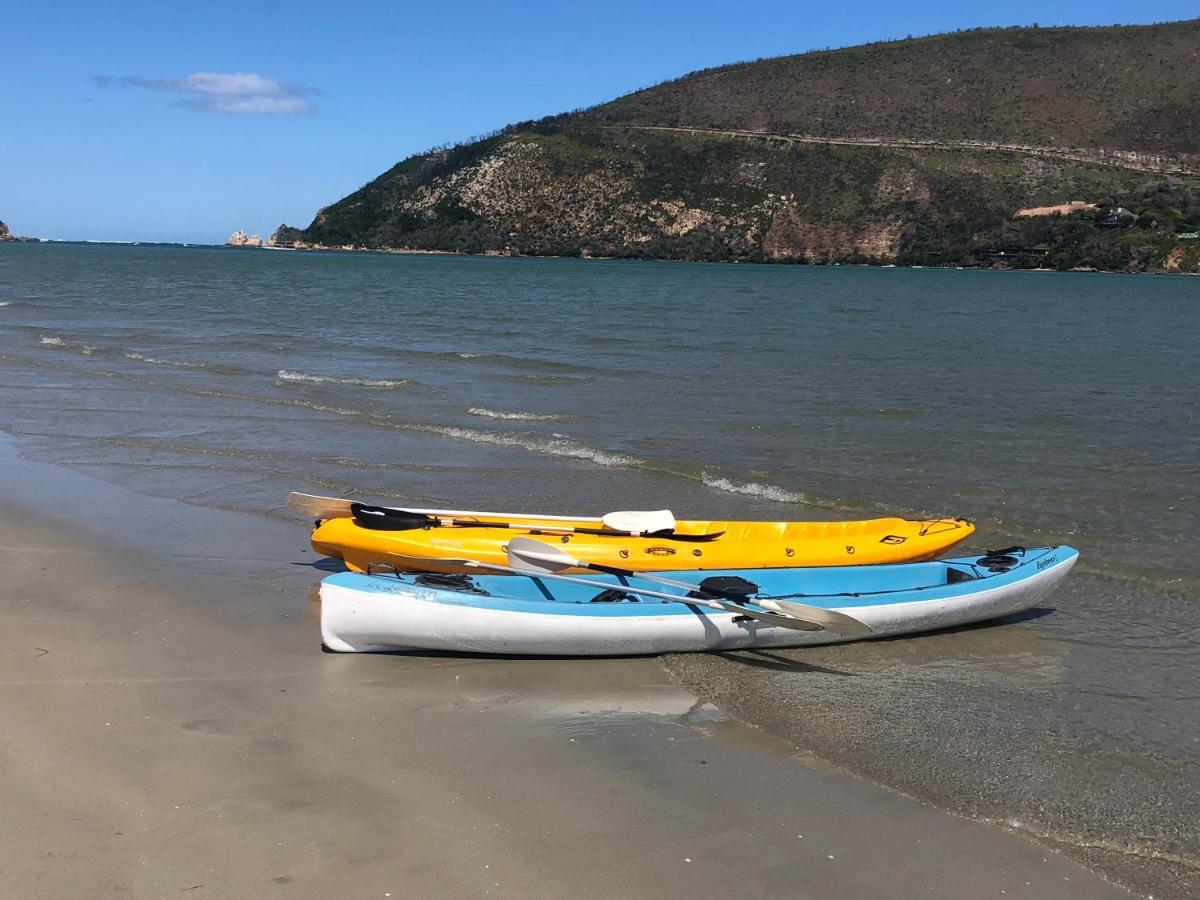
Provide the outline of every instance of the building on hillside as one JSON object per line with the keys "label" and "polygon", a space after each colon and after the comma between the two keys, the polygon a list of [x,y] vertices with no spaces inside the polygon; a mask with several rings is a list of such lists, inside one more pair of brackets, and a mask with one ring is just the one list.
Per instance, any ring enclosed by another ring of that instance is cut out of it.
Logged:
{"label": "building on hillside", "polygon": [[1123,207],[1117,207],[1107,211],[1105,214],[1096,220],[1096,226],[1100,228],[1127,228],[1133,226],[1137,220],[1137,215]]}

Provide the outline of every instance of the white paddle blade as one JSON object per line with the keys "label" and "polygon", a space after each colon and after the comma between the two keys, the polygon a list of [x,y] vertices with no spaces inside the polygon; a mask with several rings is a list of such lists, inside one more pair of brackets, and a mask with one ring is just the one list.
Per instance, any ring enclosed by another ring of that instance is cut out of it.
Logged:
{"label": "white paddle blade", "polygon": [[874,633],[868,625],[855,617],[839,612],[811,605],[794,603],[787,601],[755,601],[766,608],[777,608],[779,612],[819,624],[826,630],[849,637],[867,637]]}
{"label": "white paddle blade", "polygon": [[644,534],[662,531],[672,531],[676,526],[676,520],[670,510],[659,510],[655,511],[616,511],[604,515],[601,520],[604,526],[615,531],[629,532],[635,534]]}
{"label": "white paddle blade", "polygon": [[581,563],[557,547],[529,538],[517,537],[510,540],[507,545],[507,553],[509,564],[516,568],[533,573],[550,574],[573,568],[586,568]]}

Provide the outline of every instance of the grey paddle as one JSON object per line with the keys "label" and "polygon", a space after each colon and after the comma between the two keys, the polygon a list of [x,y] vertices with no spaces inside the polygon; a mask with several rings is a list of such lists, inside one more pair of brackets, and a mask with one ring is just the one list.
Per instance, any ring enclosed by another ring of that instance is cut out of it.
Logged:
{"label": "grey paddle", "polygon": [[[676,526],[675,516],[668,510],[651,511],[618,511],[607,513],[599,518],[606,528],[633,536],[673,530]],[[290,492],[287,504],[290,509],[309,518],[324,519],[353,516],[354,500],[325,497],[297,492]],[[520,514],[464,510],[382,507],[398,513],[408,513],[443,518],[463,517],[510,518],[534,518],[540,521],[571,523],[583,523],[595,521],[594,517],[539,515],[531,516]],[[564,526],[563,531],[572,530]]]}
{"label": "grey paddle", "polygon": [[[771,625],[803,631],[819,631],[825,628],[820,624],[773,613],[749,609],[731,602],[688,597],[619,584],[619,589],[633,595],[649,597],[695,606],[700,606],[747,617]],[[573,576],[531,571],[527,568],[484,563],[468,559],[425,558],[405,556],[406,563],[427,563],[441,565],[450,564],[467,568],[504,572],[534,578],[542,578],[602,588],[608,590],[615,589],[613,584]]]}
{"label": "grey paddle", "polygon": [[[570,568],[583,569],[641,579],[698,592],[719,598],[720,594],[705,589],[703,585],[681,581],[649,573],[590,563],[573,557],[558,547],[529,538],[517,537],[509,541],[507,550],[510,563],[515,563],[529,571],[556,573]],[[748,597],[746,601],[773,612],[818,624],[826,630],[847,636],[863,637],[874,633],[870,627],[855,617],[821,607],[787,601]]]}

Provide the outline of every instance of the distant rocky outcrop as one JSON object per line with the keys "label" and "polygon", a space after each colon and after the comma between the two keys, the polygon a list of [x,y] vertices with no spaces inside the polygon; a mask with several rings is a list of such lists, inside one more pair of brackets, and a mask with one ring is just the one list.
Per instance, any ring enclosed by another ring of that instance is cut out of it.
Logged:
{"label": "distant rocky outcrop", "polygon": [[270,237],[267,242],[267,247],[303,249],[306,245],[302,230],[282,223]]}
{"label": "distant rocky outcrop", "polygon": [[238,247],[259,248],[263,246],[263,242],[260,236],[256,235],[249,235],[244,231],[239,229],[233,233],[225,243],[226,247]]}
{"label": "distant rocky outcrop", "polygon": [[2,221],[0,221],[0,241],[19,242],[26,242],[33,243],[40,242],[40,238],[32,237],[28,237],[12,235],[8,226]]}

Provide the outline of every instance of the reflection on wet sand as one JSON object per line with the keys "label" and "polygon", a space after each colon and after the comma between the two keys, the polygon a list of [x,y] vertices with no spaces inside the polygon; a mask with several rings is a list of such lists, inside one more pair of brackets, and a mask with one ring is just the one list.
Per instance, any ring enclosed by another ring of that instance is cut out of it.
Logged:
{"label": "reflection on wet sand", "polygon": [[[1135,652],[1093,634],[1113,632],[1144,600],[1110,581],[1076,576],[1055,598],[1054,610],[1037,610],[996,623],[900,639],[758,653],[671,656],[665,664],[681,683],[737,717],[786,738],[805,751],[968,816],[1020,829],[1159,896],[1191,891],[1200,868],[1200,772],[1196,760],[1197,706],[1195,653],[1190,651],[1174,665],[1158,651],[1175,639],[1169,626],[1153,642],[1153,651]],[[1191,611],[1181,606],[1173,612],[1185,622]]]}

